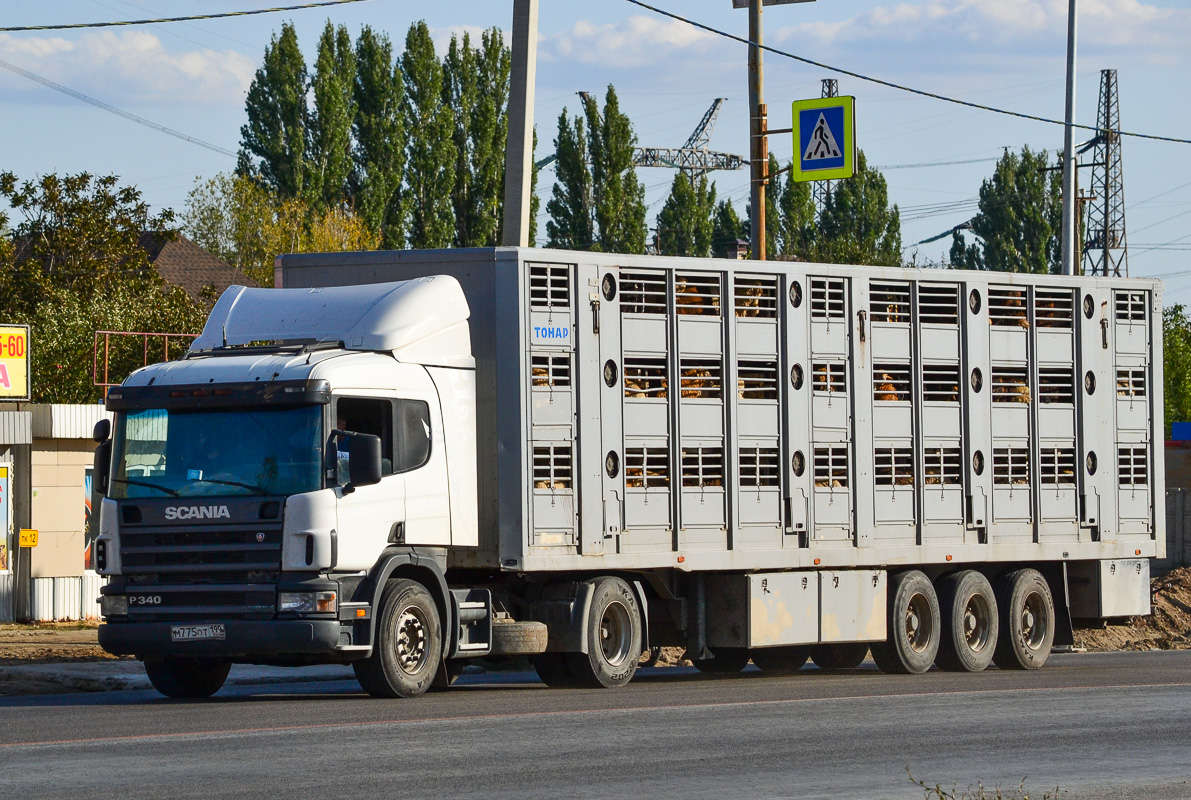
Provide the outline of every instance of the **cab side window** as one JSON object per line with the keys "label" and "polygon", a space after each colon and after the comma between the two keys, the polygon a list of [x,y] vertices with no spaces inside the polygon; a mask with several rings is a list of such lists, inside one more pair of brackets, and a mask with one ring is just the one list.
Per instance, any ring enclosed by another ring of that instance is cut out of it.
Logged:
{"label": "cab side window", "polygon": [[[380,437],[382,445],[382,475],[394,474],[393,446],[394,442],[392,405],[390,400],[381,399],[344,397],[337,399],[334,409],[335,426],[337,430],[353,433],[370,434]],[[334,441],[336,473],[339,485],[344,485],[350,482],[348,463],[347,441],[337,436]]]}
{"label": "cab side window", "polygon": [[429,407],[426,402],[413,400],[395,400],[394,405],[396,420],[396,444],[394,462],[394,472],[407,472],[418,468],[426,464],[430,457],[432,440]]}

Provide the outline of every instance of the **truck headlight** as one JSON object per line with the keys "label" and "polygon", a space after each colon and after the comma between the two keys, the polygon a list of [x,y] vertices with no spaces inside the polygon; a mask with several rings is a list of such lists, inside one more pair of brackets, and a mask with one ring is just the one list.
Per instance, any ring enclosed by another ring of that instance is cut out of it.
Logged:
{"label": "truck headlight", "polygon": [[128,600],[127,596],[121,595],[102,595],[100,598],[100,608],[102,617],[125,616],[128,612]]}
{"label": "truck headlight", "polygon": [[318,592],[283,592],[278,595],[278,612],[313,613],[334,613],[337,609],[337,596],[335,591],[322,591]]}

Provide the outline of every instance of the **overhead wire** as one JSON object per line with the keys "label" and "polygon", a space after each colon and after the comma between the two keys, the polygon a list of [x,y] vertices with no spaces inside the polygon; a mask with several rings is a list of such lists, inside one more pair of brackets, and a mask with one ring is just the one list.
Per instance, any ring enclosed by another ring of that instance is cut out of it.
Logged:
{"label": "overhead wire", "polygon": [[71,23],[24,26],[10,26],[0,27],[0,32],[25,32],[82,29],[129,26],[181,22],[248,16],[350,4],[370,1],[368,0],[321,0],[317,2],[311,2],[294,5],[248,10],[191,15],[175,17],[81,23]]}

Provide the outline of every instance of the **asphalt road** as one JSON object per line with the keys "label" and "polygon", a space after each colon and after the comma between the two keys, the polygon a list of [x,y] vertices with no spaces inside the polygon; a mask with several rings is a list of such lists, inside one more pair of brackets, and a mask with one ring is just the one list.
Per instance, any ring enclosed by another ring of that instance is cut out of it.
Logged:
{"label": "asphalt road", "polygon": [[979,782],[1015,789],[1024,777],[1032,798],[1059,786],[1063,797],[1191,797],[1191,651],[1056,656],[1044,670],[1030,673],[990,671],[977,675],[886,676],[870,667],[831,675],[807,666],[798,676],[773,677],[751,670],[734,679],[712,679],[678,669],[644,671],[623,690],[549,690],[527,675],[465,676],[468,684],[414,700],[381,702],[367,698],[350,682],[231,688],[205,703],[172,702],[147,691],[0,699],[0,797],[221,798],[491,798],[564,797],[601,798],[924,797],[905,774],[962,790]]}

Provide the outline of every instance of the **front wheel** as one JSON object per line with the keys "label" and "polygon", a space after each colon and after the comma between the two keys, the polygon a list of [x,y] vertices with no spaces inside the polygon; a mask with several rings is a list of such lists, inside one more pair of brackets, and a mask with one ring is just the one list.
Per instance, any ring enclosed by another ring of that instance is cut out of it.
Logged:
{"label": "front wheel", "polygon": [[362,688],[372,696],[385,698],[410,697],[422,694],[430,687],[438,673],[442,650],[440,619],[437,607],[429,592],[419,583],[405,578],[389,581],[382,597],[374,647],[371,657],[353,663],[355,674]]}
{"label": "front wheel", "polygon": [[167,697],[183,699],[194,699],[207,698],[214,694],[223,686],[230,671],[230,663],[223,660],[194,658],[167,658],[163,660],[144,661],[144,665],[148,678],[155,689]]}

